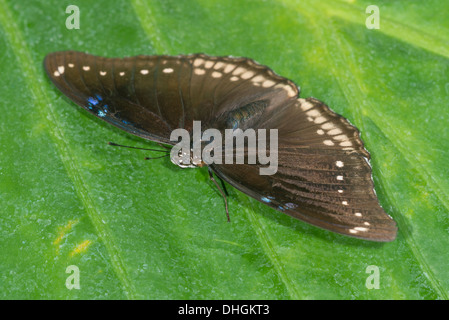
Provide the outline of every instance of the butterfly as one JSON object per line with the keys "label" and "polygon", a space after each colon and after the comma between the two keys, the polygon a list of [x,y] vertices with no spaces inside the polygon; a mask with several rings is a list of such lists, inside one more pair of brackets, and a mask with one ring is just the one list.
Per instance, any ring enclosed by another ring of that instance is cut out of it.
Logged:
{"label": "butterfly", "polygon": [[231,128],[278,129],[278,165],[276,173],[271,175],[261,175],[259,171],[261,164],[208,164],[209,169],[217,176],[246,194],[279,211],[318,227],[352,237],[368,240],[385,242],[394,240],[397,232],[396,222],[381,208],[375,192],[368,152],[360,138],[360,132],[343,117],[335,113],[322,102],[314,98],[300,98],[298,88],[292,81],[278,75],[269,68],[248,58],[228,57],[217,57],[200,54],[171,56],[161,55],[114,58],[100,57],[76,51],[62,51],[48,54],[44,61],[44,67],[50,79],[61,92],[77,104],[101,119],[136,136],[170,146],[176,144],[170,139],[171,131],[181,128],[192,132],[194,121],[201,121],[203,129],[212,128],[223,130]]}

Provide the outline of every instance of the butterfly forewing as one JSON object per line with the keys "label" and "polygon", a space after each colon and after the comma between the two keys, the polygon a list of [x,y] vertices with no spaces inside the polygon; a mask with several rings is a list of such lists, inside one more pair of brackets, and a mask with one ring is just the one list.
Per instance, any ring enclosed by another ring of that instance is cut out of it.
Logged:
{"label": "butterfly forewing", "polygon": [[275,209],[312,224],[332,231],[355,237],[378,241],[392,241],[396,234],[396,225],[380,206],[374,191],[368,154],[363,145],[358,130],[345,119],[332,111],[323,103],[313,98],[305,99],[298,98],[299,90],[293,82],[276,74],[268,68],[246,58],[222,57],[210,57],[203,54],[172,56],[139,56],[120,59],[98,57],[78,52],[66,51],[49,54],[44,61],[45,68],[53,83],[73,101],[98,117],[130,133],[155,141],[171,144],[170,135],[173,129],[184,128],[191,132],[194,120],[201,121],[202,130],[213,128],[223,130],[229,128],[278,130],[278,167],[275,175],[260,175],[260,164],[212,164],[211,169],[224,179],[242,191]]}
{"label": "butterfly forewing", "polygon": [[157,103],[162,117],[173,129],[182,127],[184,114],[183,97],[181,87],[180,79],[184,76],[188,75],[189,69],[182,66],[180,58],[162,56],[158,64],[154,77],[156,84]]}

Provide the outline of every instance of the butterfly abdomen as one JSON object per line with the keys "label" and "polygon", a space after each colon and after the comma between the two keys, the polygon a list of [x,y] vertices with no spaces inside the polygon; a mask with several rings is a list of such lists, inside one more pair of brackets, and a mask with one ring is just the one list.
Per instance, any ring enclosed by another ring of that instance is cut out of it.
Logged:
{"label": "butterfly abdomen", "polygon": [[243,129],[250,127],[250,122],[252,122],[260,116],[263,112],[267,106],[267,101],[255,101],[232,111],[227,115],[227,120],[226,124],[227,128],[235,129],[239,128]]}

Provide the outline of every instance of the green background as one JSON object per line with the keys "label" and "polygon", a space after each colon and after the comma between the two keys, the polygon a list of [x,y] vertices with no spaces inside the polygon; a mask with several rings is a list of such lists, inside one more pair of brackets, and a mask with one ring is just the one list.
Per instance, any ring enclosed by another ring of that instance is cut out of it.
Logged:
{"label": "green background", "polygon": [[[385,299],[444,299],[448,298],[449,196],[449,110],[449,1],[318,1],[282,0],[248,1],[237,0],[217,1],[206,0],[50,1],[0,0],[0,299]],[[363,139],[372,156],[373,176],[381,205],[398,222],[399,232],[395,242],[382,244],[353,239],[318,229],[273,210],[230,187],[229,205],[232,223],[226,223],[223,199],[210,181],[206,169],[181,169],[164,160],[143,161],[148,152],[109,147],[107,141],[143,147],[155,145],[125,133],[88,114],[63,97],[50,83],[43,70],[42,61],[47,53],[60,50],[78,50],[104,56],[117,57],[145,54],[184,54],[202,52],[212,55],[249,56],[297,83],[302,88],[301,97],[317,97],[361,129]],[[380,30],[370,30],[365,27],[366,7],[372,3],[380,7]],[[80,30],[67,30],[65,8],[71,4],[78,5],[80,14]],[[66,267],[76,265],[80,271],[80,289],[68,290]],[[379,289],[368,289],[365,285],[370,264],[380,268]]]}

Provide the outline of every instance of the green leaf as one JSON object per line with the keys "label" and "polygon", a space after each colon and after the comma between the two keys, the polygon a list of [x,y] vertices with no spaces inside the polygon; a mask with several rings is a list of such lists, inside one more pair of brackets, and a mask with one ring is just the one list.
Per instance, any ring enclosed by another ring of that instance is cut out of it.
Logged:
{"label": "green leaf", "polygon": [[[66,29],[66,3],[57,0],[41,2],[0,0],[0,65],[2,72],[0,79],[0,200],[2,211],[0,218],[0,299],[47,299],[447,299],[449,294],[448,260],[449,234],[449,128],[449,36],[448,3],[441,1],[375,1],[380,10],[380,29],[368,29],[365,25],[369,0],[341,1],[282,0],[250,1],[173,0],[75,1],[80,10],[80,30]],[[106,141],[137,146],[155,145],[125,133],[91,116],[67,100],[50,83],[43,70],[42,61],[48,52],[70,49],[113,57],[147,54],[184,54],[202,52],[212,55],[248,56],[296,82],[302,89],[301,97],[316,97],[347,118],[361,130],[363,139],[372,156],[373,175],[381,205],[398,222],[399,236],[393,243],[380,244],[349,238],[316,228],[277,212],[235,190],[230,190],[229,204],[232,222],[227,224],[222,197],[210,182],[205,169],[179,169],[166,160],[143,161],[149,154],[142,151],[111,148]],[[69,290],[66,286],[68,266],[78,266],[81,288]],[[368,289],[371,280],[368,266],[377,266],[379,271],[379,289]]]}

